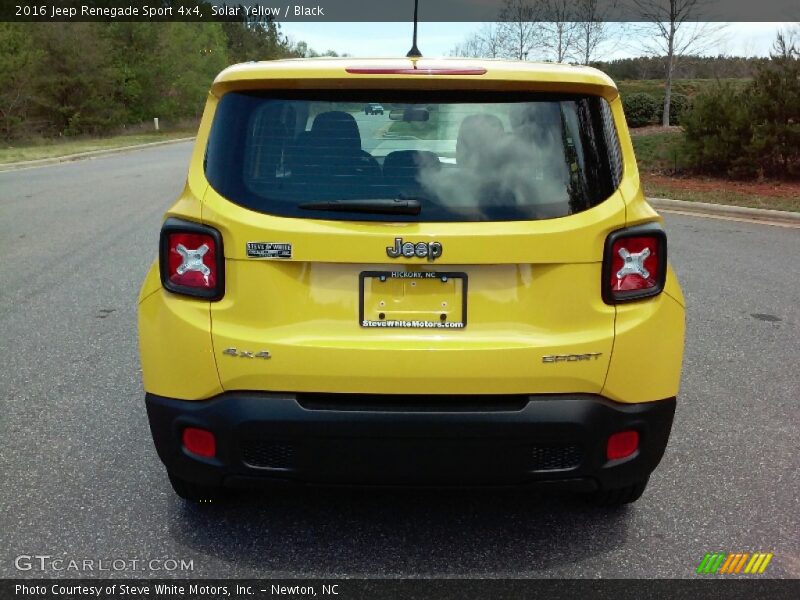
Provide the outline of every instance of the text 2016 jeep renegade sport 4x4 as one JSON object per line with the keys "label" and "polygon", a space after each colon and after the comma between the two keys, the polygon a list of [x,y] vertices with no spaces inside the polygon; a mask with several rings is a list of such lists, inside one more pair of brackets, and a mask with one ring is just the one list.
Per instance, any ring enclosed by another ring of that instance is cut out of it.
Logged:
{"label": "text 2016 jeep renegade sport 4x4", "polygon": [[[155,445],[178,495],[199,500],[220,488],[275,482],[426,485],[543,484],[586,492],[602,504],[620,504],[639,498],[668,441],[679,383],[684,331],[684,299],[667,259],[667,241],[659,219],[644,198],[618,92],[610,78],[591,68],[501,61],[346,59],[249,63],[225,69],[213,83],[195,144],[185,190],[166,214],[160,238],[160,257],[148,273],[139,298],[140,348],[147,408]],[[381,103],[386,114],[365,116],[363,106]]]}

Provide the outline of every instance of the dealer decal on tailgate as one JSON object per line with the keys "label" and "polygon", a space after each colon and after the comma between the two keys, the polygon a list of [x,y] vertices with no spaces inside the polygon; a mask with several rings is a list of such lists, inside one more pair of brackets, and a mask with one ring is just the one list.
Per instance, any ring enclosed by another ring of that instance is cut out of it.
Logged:
{"label": "dealer decal on tailgate", "polygon": [[292,258],[292,245],[288,243],[258,242],[249,242],[246,244],[247,250],[247,256],[254,258]]}

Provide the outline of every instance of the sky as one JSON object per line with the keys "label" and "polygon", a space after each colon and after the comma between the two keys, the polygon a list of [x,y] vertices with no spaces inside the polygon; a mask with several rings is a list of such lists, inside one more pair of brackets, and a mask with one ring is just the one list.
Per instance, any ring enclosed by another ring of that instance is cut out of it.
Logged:
{"label": "sky", "polygon": [[[412,24],[403,22],[387,23],[373,22],[353,23],[283,22],[281,26],[282,31],[294,41],[306,41],[310,47],[319,52],[330,50],[355,56],[370,57],[404,56],[411,46]],[[767,56],[778,29],[793,24],[779,23],[728,23],[720,33],[720,40],[705,53],[714,55]],[[481,23],[420,22],[418,34],[418,45],[423,55],[428,57],[447,56],[455,46],[481,27]],[[643,55],[630,35],[625,37],[632,42],[625,44],[617,44],[606,52],[602,59],[607,60]]]}

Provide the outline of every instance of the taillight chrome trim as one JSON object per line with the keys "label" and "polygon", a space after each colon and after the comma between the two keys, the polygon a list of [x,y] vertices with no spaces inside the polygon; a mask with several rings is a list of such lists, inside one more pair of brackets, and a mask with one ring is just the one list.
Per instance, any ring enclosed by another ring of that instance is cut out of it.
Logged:
{"label": "taillight chrome trim", "polygon": [[[173,293],[215,301],[219,300],[224,296],[225,290],[224,250],[222,236],[220,232],[212,227],[205,225],[172,217],[168,217],[164,222],[161,229],[159,244],[159,266],[161,283],[164,288]],[[169,235],[178,233],[206,235],[213,238],[216,250],[215,254],[216,284],[214,288],[205,289],[175,284],[169,278]]]}
{"label": "taillight chrome trim", "polygon": [[[607,236],[604,247],[601,281],[602,298],[605,303],[610,305],[639,300],[659,295],[663,290],[666,282],[667,264],[667,239],[666,234],[660,224],[656,222],[651,222],[614,231]],[[651,237],[656,239],[658,246],[658,270],[655,277],[656,285],[650,288],[638,290],[616,291],[612,290],[610,285],[613,247],[617,241],[636,237]]]}

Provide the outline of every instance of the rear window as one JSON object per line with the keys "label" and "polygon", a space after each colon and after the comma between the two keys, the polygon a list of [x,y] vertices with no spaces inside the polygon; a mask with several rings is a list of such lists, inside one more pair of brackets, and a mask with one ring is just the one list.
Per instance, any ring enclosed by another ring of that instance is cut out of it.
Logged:
{"label": "rear window", "polygon": [[[206,177],[213,188],[229,200],[247,208],[272,215],[321,219],[442,222],[534,220],[561,217],[586,210],[608,198],[617,187],[621,171],[617,139],[607,102],[598,96],[414,91],[338,92],[232,92],[223,96],[218,105],[206,153]],[[382,207],[392,200],[414,202],[417,214],[397,214]],[[347,204],[360,206],[355,212],[340,209]]]}

